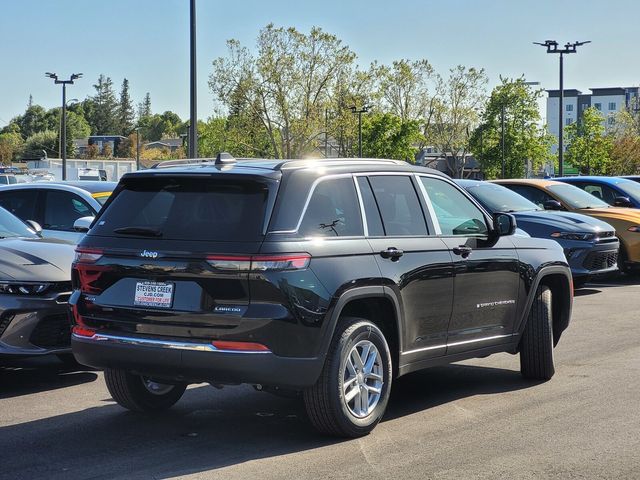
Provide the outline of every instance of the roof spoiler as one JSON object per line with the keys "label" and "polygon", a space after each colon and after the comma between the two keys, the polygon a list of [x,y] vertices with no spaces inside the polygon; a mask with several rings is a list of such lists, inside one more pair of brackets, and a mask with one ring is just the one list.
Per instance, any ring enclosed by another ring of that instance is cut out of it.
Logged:
{"label": "roof spoiler", "polygon": [[220,152],[215,159],[209,158],[184,159],[163,161],[155,164],[151,167],[153,169],[168,168],[176,166],[205,164],[226,165],[237,163],[237,159],[227,152]]}

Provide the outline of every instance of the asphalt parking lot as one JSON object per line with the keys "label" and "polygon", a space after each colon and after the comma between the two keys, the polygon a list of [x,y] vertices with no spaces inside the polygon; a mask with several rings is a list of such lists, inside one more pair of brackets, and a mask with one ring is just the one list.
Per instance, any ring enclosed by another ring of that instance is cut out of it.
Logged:
{"label": "asphalt parking lot", "polygon": [[245,385],[218,390],[206,385],[193,386],[173,409],[161,416],[139,416],[125,411],[112,402],[100,372],[68,370],[55,360],[25,362],[0,369],[0,479],[71,478],[270,478],[376,478],[491,479],[500,478],[605,479],[640,479],[640,283],[621,280],[592,285],[576,293],[573,322],[556,349],[556,375],[549,383],[533,384],[521,379],[518,358],[505,354],[424,371],[401,378],[395,385],[386,418],[370,436],[357,440],[344,441],[318,436],[307,422],[301,402],[260,393]]}

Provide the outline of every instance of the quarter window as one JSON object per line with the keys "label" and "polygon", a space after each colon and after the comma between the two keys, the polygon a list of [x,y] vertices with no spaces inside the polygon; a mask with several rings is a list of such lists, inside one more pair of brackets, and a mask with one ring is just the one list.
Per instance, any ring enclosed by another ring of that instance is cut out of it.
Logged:
{"label": "quarter window", "polygon": [[315,188],[298,232],[305,236],[363,236],[363,228],[355,186],[351,177],[345,178],[326,179],[319,183]]}
{"label": "quarter window", "polygon": [[480,209],[455,187],[442,180],[426,177],[421,177],[421,180],[432,204],[443,235],[460,235],[465,236],[486,235],[488,230],[484,216]]}
{"label": "quarter window", "polygon": [[416,236],[428,234],[425,220],[419,200],[410,176],[401,176],[391,175],[389,176],[373,176],[369,178],[382,219],[386,236],[400,236],[411,235]]}

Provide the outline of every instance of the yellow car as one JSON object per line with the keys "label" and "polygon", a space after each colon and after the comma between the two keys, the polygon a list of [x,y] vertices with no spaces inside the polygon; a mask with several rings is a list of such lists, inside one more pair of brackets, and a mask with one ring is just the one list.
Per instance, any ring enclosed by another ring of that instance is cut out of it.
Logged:
{"label": "yellow car", "polygon": [[533,179],[507,179],[492,181],[510,189],[543,208],[550,210],[562,210],[574,212],[597,218],[610,224],[615,228],[616,234],[620,241],[620,255],[618,263],[620,270],[627,272],[640,269],[640,209],[614,207],[579,188],[569,184],[551,180]]}

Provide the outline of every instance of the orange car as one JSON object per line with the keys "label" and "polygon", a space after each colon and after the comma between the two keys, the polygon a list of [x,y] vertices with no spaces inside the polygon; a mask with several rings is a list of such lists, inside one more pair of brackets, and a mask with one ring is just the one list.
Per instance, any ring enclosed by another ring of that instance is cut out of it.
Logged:
{"label": "orange car", "polygon": [[620,255],[618,263],[620,270],[627,272],[640,269],[640,209],[613,207],[603,201],[579,188],[569,184],[551,180],[533,179],[507,179],[493,181],[514,191],[543,208],[550,210],[562,210],[574,212],[594,217],[611,224],[615,229],[620,242]]}

